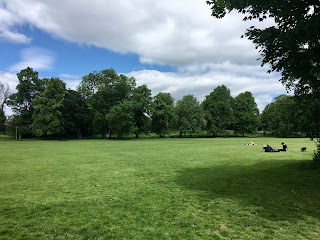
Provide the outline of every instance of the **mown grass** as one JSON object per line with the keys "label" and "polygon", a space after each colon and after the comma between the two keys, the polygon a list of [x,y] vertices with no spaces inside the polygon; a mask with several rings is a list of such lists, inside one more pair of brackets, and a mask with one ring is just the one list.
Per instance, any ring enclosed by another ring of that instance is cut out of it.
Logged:
{"label": "mown grass", "polygon": [[[254,138],[258,146],[240,145],[251,142],[252,138],[182,138],[161,138],[122,140],[71,140],[67,141],[41,140],[30,140],[16,141],[0,138],[0,239],[320,239],[320,170],[309,168],[315,146],[313,142],[305,138],[280,139],[276,138]],[[273,148],[280,147],[281,141],[285,141],[290,152],[270,153],[262,153],[262,143],[270,143]],[[300,148],[307,146],[307,152],[300,152]]]}

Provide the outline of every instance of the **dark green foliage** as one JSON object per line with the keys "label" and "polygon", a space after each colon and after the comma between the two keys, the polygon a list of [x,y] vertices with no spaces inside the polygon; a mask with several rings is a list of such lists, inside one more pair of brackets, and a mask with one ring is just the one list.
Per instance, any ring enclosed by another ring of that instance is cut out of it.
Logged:
{"label": "dark green foliage", "polygon": [[244,136],[245,133],[252,133],[256,132],[258,127],[260,123],[259,116],[259,109],[258,111],[257,105],[251,93],[247,91],[247,92],[239,94],[234,100],[234,104],[233,111],[234,111],[235,119],[234,128],[235,132],[240,133]]}
{"label": "dark green foliage", "polygon": [[205,113],[205,119],[207,123],[206,130],[209,132],[214,134],[214,136],[225,133],[228,128],[229,130],[234,122],[234,113],[232,109],[233,101],[234,101],[230,94],[230,90],[226,86],[222,85],[214,89],[205,99],[202,103],[202,107]]}
{"label": "dark green foliage", "polygon": [[203,124],[203,112],[199,102],[197,100],[193,95],[187,95],[177,102],[175,109],[178,119],[178,126],[177,126],[180,132],[180,136],[184,133],[190,134],[191,137],[191,135],[200,131]]}
{"label": "dark green foliage", "polygon": [[94,72],[87,75],[83,76],[83,79],[78,88],[78,91],[87,99],[91,109],[93,110],[94,117],[93,121],[93,125],[95,130],[100,132],[104,139],[106,134],[109,130],[110,131],[107,119],[107,115],[112,107],[120,103],[124,100],[128,99],[132,94],[132,92],[136,84],[134,77],[129,78],[124,75],[118,75],[115,70],[111,69],[107,69],[99,72]]}
{"label": "dark green foliage", "polygon": [[314,101],[313,97],[309,95],[291,96],[281,95],[276,97],[273,102],[267,105],[263,111],[261,118],[262,126],[263,130],[271,131],[274,135],[279,136],[291,136],[297,133],[302,133],[309,137],[314,138],[319,136],[320,122],[319,123],[320,115],[320,101]]}
{"label": "dark green foliage", "polygon": [[67,136],[72,136],[76,135],[78,138],[82,138],[82,136],[88,136],[90,132],[92,119],[91,112],[85,100],[79,92],[72,90],[68,90],[68,92],[65,96],[62,109],[62,113],[64,118],[64,124],[65,132]]}
{"label": "dark green foliage", "polygon": [[302,94],[304,95],[296,96],[294,98],[294,103],[293,110],[291,114],[291,120],[294,120],[294,123],[297,130],[306,134],[306,136],[313,138],[320,136],[320,101],[318,101],[310,94]]}
{"label": "dark green foliage", "polygon": [[[269,72],[273,71],[280,72],[282,76],[281,81],[289,88],[294,88],[296,96],[306,95],[312,98],[314,102],[320,102],[320,29],[319,25],[320,21],[320,0],[307,0],[309,1],[293,0],[264,1],[256,0],[245,1],[231,0],[210,0],[206,2],[211,6],[212,12],[212,16],[219,18],[225,17],[226,13],[235,10],[241,13],[245,14],[244,20],[258,19],[260,21],[272,17],[275,21],[275,25],[264,29],[259,29],[253,26],[244,33],[260,50],[262,58],[262,65],[268,64],[271,67]],[[310,111],[304,129],[305,132],[316,132],[318,137],[320,132],[319,123],[319,107],[309,109]]]}
{"label": "dark green foliage", "polygon": [[6,128],[5,127],[6,115],[5,117],[4,111],[0,109],[0,132],[4,132]]}
{"label": "dark green foliage", "polygon": [[173,120],[174,114],[174,110],[173,105],[174,101],[170,94],[171,93],[164,93],[160,92],[155,96],[153,101],[152,104],[152,122],[151,127],[153,132],[160,135],[160,137],[164,137],[164,135],[169,134],[169,132],[170,126]]}
{"label": "dark green foliage", "polygon": [[135,134],[137,139],[140,133],[147,133],[150,129],[151,121],[150,114],[151,110],[151,106],[150,106],[152,98],[151,97],[151,91],[145,84],[134,89],[133,94],[131,98],[134,107],[133,112],[134,112],[134,116]]}
{"label": "dark green foliage", "polygon": [[31,134],[32,130],[32,118],[34,110],[34,105],[33,100],[42,93],[45,87],[45,80],[41,80],[38,76],[38,72],[34,71],[33,69],[28,67],[17,74],[18,79],[19,83],[16,88],[17,89],[17,93],[11,95],[9,99],[8,104],[12,109],[16,115],[15,124],[17,124],[20,134]]}
{"label": "dark green foliage", "polygon": [[124,101],[119,104],[112,107],[107,115],[108,124],[111,131],[113,133],[117,134],[120,139],[124,133],[128,133],[135,132],[134,117],[134,106],[133,102],[129,101]]}
{"label": "dark green foliage", "polygon": [[64,132],[64,118],[62,113],[63,109],[63,103],[65,95],[67,92],[65,88],[65,83],[58,78],[51,78],[48,82],[45,89],[41,95],[36,97],[33,101],[35,107],[33,115],[33,125],[32,129],[35,136],[61,136]]}
{"label": "dark green foliage", "polygon": [[271,131],[275,136],[279,136],[286,137],[291,136],[296,133],[298,129],[294,123],[294,115],[293,115],[295,108],[296,104],[295,104],[293,96],[281,95],[273,99],[275,100],[266,106],[262,113],[262,127],[264,131]]}
{"label": "dark green foliage", "polygon": [[[259,29],[252,27],[246,31],[246,35],[255,45],[261,49],[262,59],[263,64],[270,64],[271,70],[281,72],[282,76],[282,81],[289,87],[295,86],[296,93],[320,93],[320,85],[319,76],[320,70],[319,66],[320,60],[320,29],[319,27],[320,17],[319,13],[320,9],[320,2],[317,0],[304,1],[296,0],[289,1],[285,0],[271,1],[250,0],[250,1],[227,0],[223,1],[217,0],[211,0],[206,2],[211,6],[212,12],[212,16],[219,18],[224,17],[227,12],[234,10],[245,14],[244,20],[258,19],[260,21],[272,17],[275,21],[275,25],[264,29]],[[297,84],[294,80],[298,80]]]}

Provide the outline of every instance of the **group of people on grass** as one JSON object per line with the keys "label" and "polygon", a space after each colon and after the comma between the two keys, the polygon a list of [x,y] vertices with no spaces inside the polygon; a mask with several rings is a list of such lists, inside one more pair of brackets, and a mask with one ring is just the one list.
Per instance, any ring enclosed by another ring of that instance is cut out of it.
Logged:
{"label": "group of people on grass", "polygon": [[[263,152],[277,152],[288,151],[287,145],[283,142],[281,143],[282,147],[282,148],[277,149],[273,149],[268,143],[267,145],[263,144]],[[257,144],[253,141],[249,144],[247,145],[255,145]]]}
{"label": "group of people on grass", "polygon": [[281,142],[282,148],[277,149],[273,149],[268,143],[267,145],[263,144],[263,151],[266,152],[277,152],[288,151],[287,145],[283,142],[282,143]]}

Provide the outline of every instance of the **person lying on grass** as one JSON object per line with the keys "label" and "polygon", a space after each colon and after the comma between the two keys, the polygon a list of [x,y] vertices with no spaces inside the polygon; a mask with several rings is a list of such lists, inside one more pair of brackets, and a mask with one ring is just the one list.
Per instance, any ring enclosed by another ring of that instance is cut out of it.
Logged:
{"label": "person lying on grass", "polygon": [[263,152],[275,152],[275,151],[268,143],[267,145],[263,144]]}
{"label": "person lying on grass", "polygon": [[243,145],[255,145],[257,144],[253,141],[249,144],[240,144]]}
{"label": "person lying on grass", "polygon": [[282,145],[284,147],[276,150],[274,150],[268,143],[267,146],[264,144],[263,145],[263,151],[266,152],[275,152],[288,151],[287,148],[287,147],[283,142],[281,143]]}

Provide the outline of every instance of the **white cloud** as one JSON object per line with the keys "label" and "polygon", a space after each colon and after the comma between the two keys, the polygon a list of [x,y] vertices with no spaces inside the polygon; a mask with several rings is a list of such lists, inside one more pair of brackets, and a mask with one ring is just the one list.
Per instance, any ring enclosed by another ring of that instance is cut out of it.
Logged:
{"label": "white cloud", "polygon": [[66,87],[67,89],[76,90],[77,87],[81,81],[82,80],[62,80],[66,83]]}
{"label": "white cloud", "polygon": [[80,0],[76,2],[71,0],[2,0],[6,5],[6,10],[15,15],[19,19],[24,19],[28,23],[58,37],[75,42],[98,46],[124,53],[135,53],[139,55],[141,62],[174,65],[187,65],[195,63],[222,63],[226,61],[239,64],[254,64],[258,55],[257,51],[249,40],[239,38],[252,23],[242,21],[242,16],[236,13],[231,13],[222,19],[216,19],[210,16],[210,8],[204,1],[192,0],[166,0],[158,1],[142,0],[122,1]]}
{"label": "white cloud", "polygon": [[228,63],[222,64],[211,64],[209,67],[203,68],[195,66],[188,66],[175,73],[169,72],[161,72],[153,70],[134,71],[126,75],[135,77],[137,81],[137,85],[141,85],[146,84],[152,91],[153,95],[155,95],[159,92],[168,92],[177,100],[181,99],[184,95],[193,94],[199,101],[203,101],[206,95],[209,95],[217,86],[224,85],[229,88],[233,97],[235,97],[239,94],[246,91],[250,91],[254,96],[259,109],[262,111],[266,105],[272,101],[273,97],[282,94],[287,94],[286,90],[278,80],[280,77],[275,74],[266,75],[262,73],[266,70],[260,68],[260,66],[245,65],[240,68],[236,65]]}
{"label": "white cloud", "polygon": [[[200,101],[216,87],[223,84],[229,87],[233,96],[246,91],[251,91],[255,98],[260,110],[276,95],[286,93],[285,89],[278,80],[279,76],[275,74],[268,75],[265,68],[261,68],[256,60],[260,56],[251,41],[239,37],[252,25],[272,25],[272,20],[265,23],[242,22],[243,16],[232,12],[222,19],[216,19],[211,16],[210,8],[204,1],[192,0],[166,0],[158,1],[142,0],[120,1],[104,0],[77,0],[0,0],[0,8],[7,16],[1,18],[6,24],[4,28],[0,29],[0,34],[9,31],[13,38],[19,38],[19,33],[13,29],[17,25],[26,24],[40,29],[56,37],[83,44],[93,45],[122,53],[134,53],[139,56],[140,62],[150,64],[174,65],[178,67],[178,72],[174,73],[148,70],[132,72],[128,74],[136,78],[139,85],[147,84],[154,94],[160,91],[170,92],[177,100],[188,94],[194,94]],[[50,69],[53,65],[54,57],[50,52],[27,49],[22,52],[21,61],[10,68],[10,71],[19,71],[28,66],[38,70]],[[79,82],[79,77],[61,73],[60,77],[67,82],[67,87],[74,89]],[[26,37],[22,33],[21,38]]]}
{"label": "white cloud", "polygon": [[65,74],[59,74],[59,77],[63,79],[78,79],[82,77],[79,75]]}
{"label": "white cloud", "polygon": [[43,70],[48,70],[52,68],[54,63],[55,58],[53,53],[51,51],[41,48],[26,48],[21,51],[21,61],[15,64],[9,68],[9,71],[14,72],[18,72],[25,68],[30,67],[36,70],[36,71]]}
{"label": "white cloud", "polygon": [[[25,21],[21,18],[17,16],[12,12],[5,10],[7,9],[1,8],[0,9],[0,39],[3,39],[11,42],[18,43],[30,43],[32,38],[28,37],[23,34],[20,33],[15,30],[15,26],[22,25],[23,25]],[[2,1],[0,1],[0,7],[1,7],[2,3]]]}

